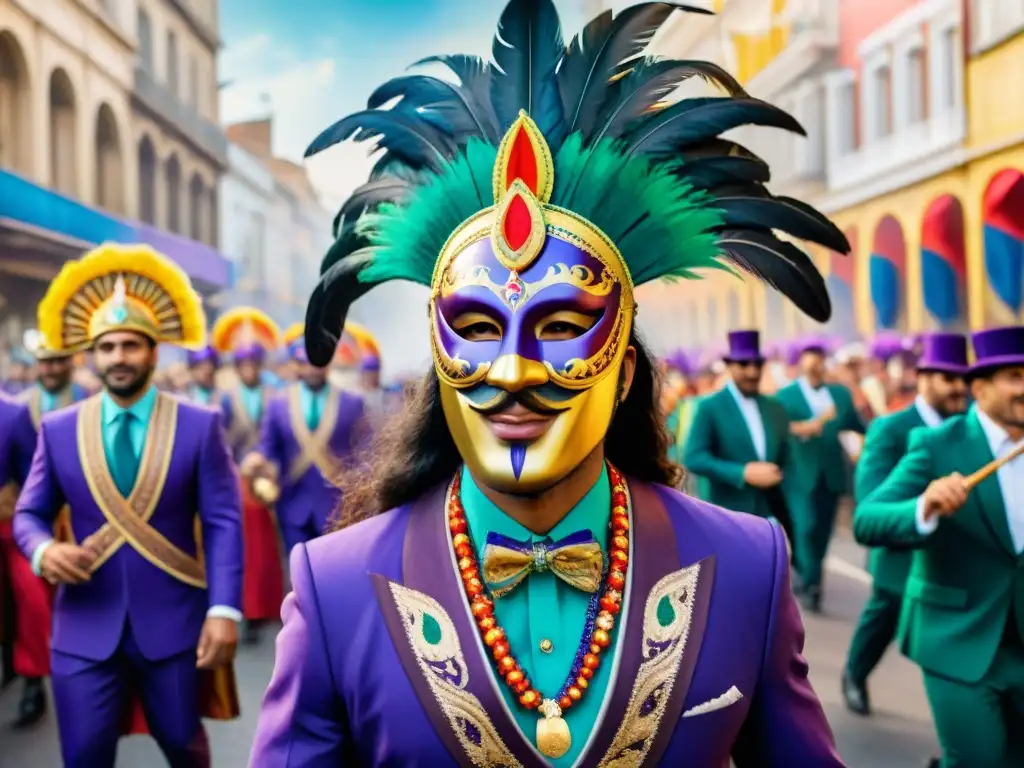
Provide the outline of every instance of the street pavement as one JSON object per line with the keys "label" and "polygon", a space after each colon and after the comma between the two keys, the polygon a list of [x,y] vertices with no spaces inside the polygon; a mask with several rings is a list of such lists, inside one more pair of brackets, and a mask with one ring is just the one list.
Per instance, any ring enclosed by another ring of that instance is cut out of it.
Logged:
{"label": "street pavement", "polygon": [[[853,626],[868,594],[870,579],[862,569],[865,553],[841,532],[833,545],[829,563],[823,616],[806,616],[807,639],[805,652],[810,664],[812,681],[833,727],[840,753],[850,768],[917,768],[939,753],[918,669],[891,649],[871,679],[871,692],[875,713],[870,719],[848,714],[841,701],[839,679]],[[259,703],[270,676],[275,651],[270,631],[258,646],[242,649],[236,666],[242,704],[242,717],[228,724],[208,724],[215,768],[245,768],[253,736]],[[60,762],[55,721],[52,716],[29,733],[14,733],[0,724],[0,768],[59,768]],[[133,737],[122,741],[117,768],[155,768],[165,764],[149,737]],[[8,692],[0,696],[0,723],[7,723],[14,715],[17,695]]]}

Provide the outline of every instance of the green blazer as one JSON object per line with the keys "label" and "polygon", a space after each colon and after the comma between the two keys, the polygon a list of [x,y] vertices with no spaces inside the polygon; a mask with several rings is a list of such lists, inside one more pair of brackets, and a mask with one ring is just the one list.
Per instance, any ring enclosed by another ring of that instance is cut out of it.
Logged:
{"label": "green blazer", "polygon": [[[854,500],[859,503],[883,483],[905,454],[911,430],[926,426],[916,406],[912,404],[908,408],[874,419],[868,429],[864,445],[854,475]],[[875,586],[890,592],[902,593],[909,573],[911,559],[909,550],[875,547],[869,553],[868,567],[874,579]]]}
{"label": "green blazer", "polygon": [[[824,428],[820,436],[803,440],[789,435],[789,445],[795,472],[785,480],[791,494],[808,495],[817,485],[819,477],[823,477],[827,488],[838,495],[849,491],[848,459],[839,439],[840,432],[851,431],[864,434],[865,426],[854,405],[852,396],[848,389],[840,384],[828,383],[827,387],[835,404],[836,415]],[[797,422],[810,420],[815,416],[796,380],[779,390],[776,397],[786,410],[790,421]]]}
{"label": "green blazer", "polygon": [[[747,463],[761,460],[758,456],[741,410],[729,388],[724,388],[705,397],[698,405],[686,439],[683,464],[689,470],[707,480],[705,500],[728,509],[769,517],[771,513],[766,493],[762,490],[747,485],[743,478],[743,470]],[[779,465],[786,473],[789,464],[787,438],[789,422],[784,408],[772,398],[758,395],[757,402],[765,430],[766,455],[764,460]]]}
{"label": "green blazer", "polygon": [[988,670],[1001,640],[1012,604],[1020,631],[1024,634],[1024,559],[1015,552],[997,475],[993,474],[973,489],[964,507],[941,521],[933,534],[921,536],[915,523],[918,499],[932,480],[957,472],[968,475],[994,459],[980,423],[973,409],[965,415],[952,417],[936,428],[918,428],[911,433],[907,453],[884,483],[858,504],[854,518],[854,535],[862,545],[914,548],[898,636],[902,652],[927,671],[968,683],[977,683]]}

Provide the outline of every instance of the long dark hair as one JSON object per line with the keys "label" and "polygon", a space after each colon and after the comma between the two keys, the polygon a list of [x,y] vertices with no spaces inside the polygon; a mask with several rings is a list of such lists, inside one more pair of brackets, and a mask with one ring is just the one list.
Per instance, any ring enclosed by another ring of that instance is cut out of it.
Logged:
{"label": "long dark hair", "polygon": [[[442,409],[438,378],[432,368],[411,390],[401,411],[382,425],[367,453],[367,460],[344,470],[338,479],[344,498],[329,527],[337,529],[414,501],[435,486],[450,479],[463,462],[451,435]],[[669,436],[664,425],[659,406],[660,378],[649,353],[634,331],[629,343],[636,349],[636,364],[630,392],[613,417],[604,444],[606,458],[626,475],[643,481],[679,487],[684,470],[668,459]]]}

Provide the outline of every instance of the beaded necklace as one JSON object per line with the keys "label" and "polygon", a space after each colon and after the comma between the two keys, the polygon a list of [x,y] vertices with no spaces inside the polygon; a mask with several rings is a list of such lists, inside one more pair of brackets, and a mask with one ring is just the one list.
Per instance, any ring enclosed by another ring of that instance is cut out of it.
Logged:
{"label": "beaded necklace", "polygon": [[622,474],[609,464],[608,471],[612,492],[612,505],[607,548],[610,558],[604,577],[604,591],[592,595],[580,645],[568,676],[555,698],[546,698],[533,686],[526,672],[511,653],[506,634],[494,617],[494,602],[483,583],[461,498],[461,471],[455,476],[448,504],[449,527],[464,590],[483,642],[491,652],[498,674],[516,695],[518,703],[527,710],[537,709],[543,717],[538,721],[536,743],[540,753],[556,759],[567,753],[571,746],[571,732],[562,714],[582,699],[599,665],[601,653],[611,645],[611,637],[621,605],[628,567],[629,535],[629,514],[625,480]]}

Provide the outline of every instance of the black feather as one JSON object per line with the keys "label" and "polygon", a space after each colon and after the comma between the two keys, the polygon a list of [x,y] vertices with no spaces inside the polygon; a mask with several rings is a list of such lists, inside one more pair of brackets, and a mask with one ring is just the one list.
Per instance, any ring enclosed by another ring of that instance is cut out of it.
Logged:
{"label": "black feather", "polygon": [[780,128],[801,135],[807,135],[798,121],[786,112],[766,102],[754,98],[709,97],[683,100],[665,109],[638,125],[626,139],[626,149],[629,154],[656,154],[681,152],[689,144],[706,140],[743,125],[753,124],[759,126]]}
{"label": "black feather", "polygon": [[719,242],[725,259],[770,285],[791,300],[801,311],[818,322],[827,322],[831,315],[831,305],[824,279],[808,255],[791,243],[782,241],[770,233],[751,230],[724,230],[720,235]]}
{"label": "black feather", "polygon": [[355,223],[363,213],[371,210],[381,203],[390,202],[400,203],[412,188],[412,182],[393,176],[370,180],[357,188],[342,206],[334,220],[333,234],[336,239],[343,222]]}
{"label": "black feather", "polygon": [[456,138],[487,135],[495,130],[494,124],[484,110],[474,101],[471,93],[461,85],[453,84],[428,75],[408,75],[390,80],[373,92],[368,101],[368,108],[376,109],[396,98],[402,99],[393,108],[415,113],[435,127],[452,135]]}
{"label": "black feather", "polygon": [[848,246],[846,238],[838,228],[822,214],[805,206],[796,206],[787,198],[757,197],[749,196],[719,196],[714,204],[723,214],[726,227],[732,229],[749,228],[769,232],[773,229],[782,231],[796,238],[820,244],[843,253]]}
{"label": "black feather", "polygon": [[716,65],[705,62],[688,60],[653,59],[649,58],[637,63],[629,70],[629,74],[609,86],[609,95],[596,122],[594,132],[587,138],[590,144],[596,143],[603,138],[620,138],[637,119],[645,119],[651,114],[648,110],[676,90],[685,80],[696,76],[722,89],[731,95],[746,95],[739,83],[730,75]]}
{"label": "black feather", "polygon": [[740,156],[726,156],[722,157],[707,157],[685,162],[676,171],[677,176],[698,188],[708,190],[727,184],[764,184],[770,180],[770,170],[767,164],[759,159]]}
{"label": "black feather", "polygon": [[710,11],[683,4],[667,2],[645,2],[626,8],[614,17],[610,9],[593,19],[572,40],[563,58],[558,74],[558,82],[569,134],[580,131],[587,140],[594,131],[596,121],[608,95],[607,88],[609,80],[619,72],[620,64],[642,53],[656,32],[676,9],[705,14]]}
{"label": "black feather", "polygon": [[417,62],[413,66],[438,63],[444,66],[459,79],[462,89],[462,96],[484,129],[480,137],[495,145],[499,143],[502,136],[494,107],[491,101],[491,82],[494,74],[493,68],[480,57],[463,54],[433,56],[425,58]]}
{"label": "black feather", "polygon": [[334,241],[321,261],[320,270],[321,275],[328,271],[334,264],[348,257],[349,254],[369,246],[369,242],[359,231],[355,221],[341,221]]}
{"label": "black feather", "polygon": [[334,145],[351,138],[358,142],[379,138],[377,146],[400,159],[406,164],[417,169],[428,168],[437,172],[441,169],[445,160],[454,154],[456,147],[452,139],[428,124],[415,114],[392,110],[365,110],[345,117],[321,133],[306,150],[305,157],[310,157]]}
{"label": "black feather", "polygon": [[307,356],[312,364],[319,367],[326,367],[333,360],[342,332],[349,307],[376,285],[360,281],[358,275],[372,260],[373,249],[367,248],[352,253],[342,260],[332,265],[321,277],[307,305],[305,324],[305,340]]}
{"label": "black feather", "polygon": [[513,123],[521,110],[526,110],[543,134],[555,153],[567,134],[559,93],[557,71],[564,49],[559,17],[552,0],[511,0],[500,17],[497,33],[492,43],[492,55],[498,70],[492,75],[491,96],[503,132]]}

